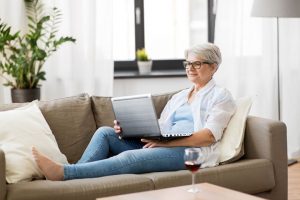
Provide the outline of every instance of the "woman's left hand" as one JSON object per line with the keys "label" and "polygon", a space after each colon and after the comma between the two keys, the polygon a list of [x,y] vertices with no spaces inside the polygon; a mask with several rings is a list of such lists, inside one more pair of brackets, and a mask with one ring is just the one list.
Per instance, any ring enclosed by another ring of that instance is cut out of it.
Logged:
{"label": "woman's left hand", "polygon": [[167,147],[168,145],[168,143],[166,142],[164,142],[157,140],[141,139],[142,142],[146,143],[143,147],[143,148],[147,148],[162,147]]}

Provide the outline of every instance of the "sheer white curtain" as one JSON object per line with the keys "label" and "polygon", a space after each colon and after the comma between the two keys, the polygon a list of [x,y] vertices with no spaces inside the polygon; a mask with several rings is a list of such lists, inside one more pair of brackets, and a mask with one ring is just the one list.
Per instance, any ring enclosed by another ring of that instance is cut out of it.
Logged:
{"label": "sheer white curtain", "polygon": [[220,48],[223,55],[223,62],[215,77],[220,84],[228,88],[232,93],[235,98],[245,96],[249,96],[253,97],[254,102],[250,112],[251,115],[277,119],[277,95],[276,68],[277,64],[276,53],[276,22],[274,19],[262,18],[257,18],[251,17],[252,0],[227,0],[225,1],[218,1],[215,34],[215,42]]}
{"label": "sheer white curtain", "polygon": [[[25,6],[23,2],[24,1],[16,0],[9,0],[11,1],[4,0],[0,0],[0,17],[2,22],[4,22],[9,25],[12,26],[12,30],[15,32],[19,30],[25,31],[26,30],[26,26],[25,25],[26,21],[24,17],[25,15]],[[9,102],[11,101],[10,93],[10,89],[8,87],[4,87],[3,84],[5,82],[0,76],[0,103]]]}
{"label": "sheer white curtain", "polygon": [[288,131],[287,137],[288,141],[288,152],[290,157],[295,158],[300,158],[300,133],[299,129],[300,115],[300,94],[299,90],[300,80],[300,49],[299,51],[300,43],[300,19],[290,19],[280,19],[280,59],[282,87],[282,120],[286,123]]}
{"label": "sheer white curtain", "polygon": [[[223,62],[216,76],[218,82],[229,89],[233,94],[235,98],[242,96],[254,96],[254,103],[249,114],[267,118],[278,119],[277,92],[277,77],[276,73],[277,63],[276,18],[263,18],[251,17],[252,0],[227,0],[225,1],[218,1],[217,8],[216,28],[215,43],[220,46],[223,56]],[[300,40],[300,19],[280,19],[280,55],[281,99],[282,119],[287,125],[288,153],[290,157],[300,157],[300,135],[299,131],[300,111],[300,95],[299,90],[300,78],[300,58],[299,54]]]}
{"label": "sheer white curtain", "polygon": [[[58,36],[71,36],[77,39],[75,44],[70,43],[62,45],[48,60],[45,64],[46,76],[46,81],[41,82],[42,86],[42,100],[65,97],[78,94],[84,92],[93,95],[111,96],[113,93],[113,67],[112,44],[112,32],[113,28],[112,24],[113,20],[112,15],[112,0],[106,0],[43,0],[46,6],[57,6],[62,12],[62,23],[60,26]],[[19,0],[8,1],[4,0],[0,0],[0,6],[1,10],[0,17],[4,16],[9,25],[11,21],[15,22],[16,29],[20,29],[20,25],[24,27],[25,23],[23,19],[25,18],[24,5],[23,1]],[[9,93],[0,91],[2,95],[2,101],[9,101],[10,96]]]}
{"label": "sheer white curtain", "polygon": [[77,39],[76,44],[71,44],[65,45],[47,62],[45,66],[47,70],[47,81],[43,82],[42,93],[44,99],[54,98],[73,95],[83,92],[86,92],[92,95],[96,95],[111,96],[113,92],[113,68],[112,45],[112,32],[113,28],[112,24],[113,20],[112,15],[112,1],[108,0],[54,0],[48,0],[47,3],[51,6],[55,6],[62,10],[63,14],[62,18],[63,20],[60,29],[60,35],[70,35]]}

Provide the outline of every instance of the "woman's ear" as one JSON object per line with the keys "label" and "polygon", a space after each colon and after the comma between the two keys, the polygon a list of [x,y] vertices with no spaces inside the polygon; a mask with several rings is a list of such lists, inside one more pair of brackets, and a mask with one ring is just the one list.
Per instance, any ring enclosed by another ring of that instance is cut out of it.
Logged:
{"label": "woman's ear", "polygon": [[212,66],[213,73],[215,73],[218,69],[218,65],[215,63],[214,63],[210,66]]}

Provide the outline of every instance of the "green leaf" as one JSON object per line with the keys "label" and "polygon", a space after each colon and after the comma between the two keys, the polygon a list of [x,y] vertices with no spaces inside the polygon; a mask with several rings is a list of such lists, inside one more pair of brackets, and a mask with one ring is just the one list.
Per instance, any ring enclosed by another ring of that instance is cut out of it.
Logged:
{"label": "green leaf", "polygon": [[43,61],[47,55],[47,54],[44,50],[40,49],[36,48],[38,49],[35,49],[33,56],[39,61]]}
{"label": "green leaf", "polygon": [[14,87],[14,86],[13,82],[9,82],[2,84],[5,86],[9,86]]}
{"label": "green leaf", "polygon": [[41,80],[46,80],[45,75],[46,74],[43,70],[41,73],[40,71],[37,75],[37,77]]}

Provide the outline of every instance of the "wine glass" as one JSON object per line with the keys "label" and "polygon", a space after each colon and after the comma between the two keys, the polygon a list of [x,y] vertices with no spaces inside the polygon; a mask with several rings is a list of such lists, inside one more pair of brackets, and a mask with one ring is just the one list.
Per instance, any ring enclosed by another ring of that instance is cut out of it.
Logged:
{"label": "wine glass", "polygon": [[189,189],[188,192],[196,193],[200,191],[199,190],[195,185],[195,175],[196,173],[199,169],[204,160],[203,154],[202,156],[199,148],[187,148],[186,150],[185,148],[184,160],[186,168],[192,173],[192,188]]}

